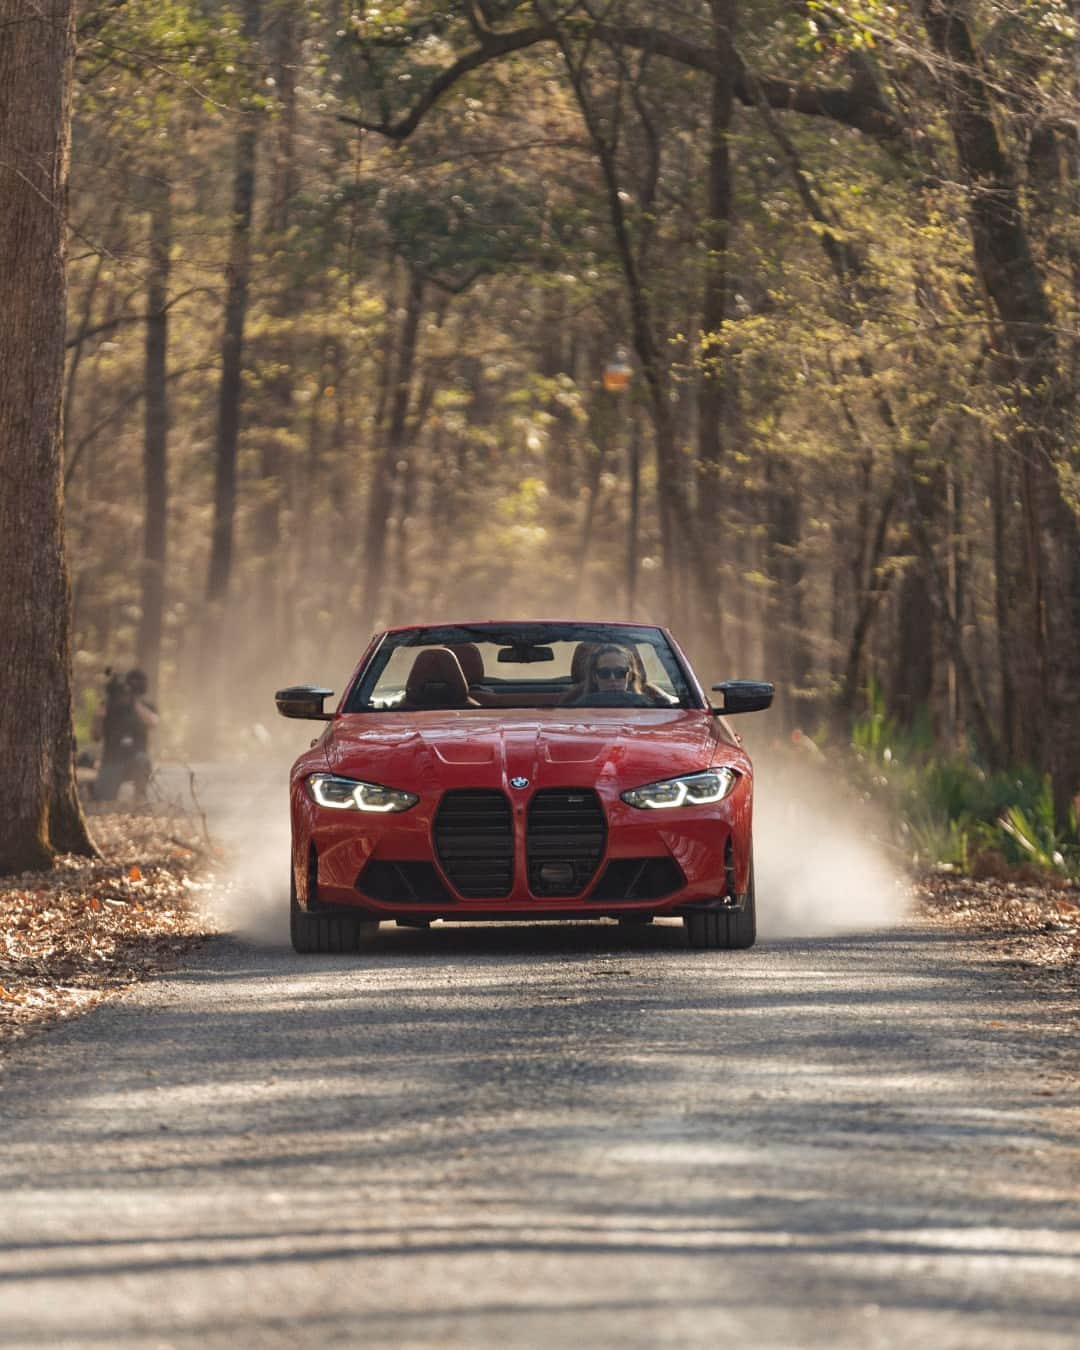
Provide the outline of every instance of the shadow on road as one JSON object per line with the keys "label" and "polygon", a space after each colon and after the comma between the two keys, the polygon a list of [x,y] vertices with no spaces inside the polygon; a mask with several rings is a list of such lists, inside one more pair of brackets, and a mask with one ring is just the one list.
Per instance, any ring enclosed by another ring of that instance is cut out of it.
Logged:
{"label": "shadow on road", "polygon": [[[222,938],[152,1004],[120,1004],[49,1039],[7,1103],[0,1208],[25,1217],[0,1243],[0,1344],[60,1344],[85,1330],[64,1293],[92,1282],[96,1322],[112,1344],[225,1342],[230,1324],[251,1344],[347,1341],[362,1315],[365,1344],[511,1344],[553,1344],[572,1331],[579,1344],[656,1344],[676,1305],[693,1320],[677,1343],[718,1344],[730,1319],[751,1319],[759,1345],[831,1345],[828,1335],[799,1337],[824,1307],[857,1346],[865,1306],[890,1322],[887,1343],[981,1342],[948,1330],[990,1325],[1008,1346],[1064,1346],[1078,1313],[1077,1194],[1059,1165],[1076,1153],[1068,1096],[1037,1098],[1031,1048],[1048,1010],[1014,981],[997,989],[954,933],[915,928],[837,938],[773,941],[746,953],[688,952],[680,927],[662,924],[639,934],[597,924],[386,929],[367,953],[317,959]],[[11,1314],[31,1292],[56,1311],[40,1324]],[[187,1291],[185,1307],[153,1300],[156,1288]],[[19,1208],[32,1183],[34,1224]],[[221,1320],[206,1317],[207,1303],[231,1309]],[[230,1322],[235,1296],[247,1311]]]}

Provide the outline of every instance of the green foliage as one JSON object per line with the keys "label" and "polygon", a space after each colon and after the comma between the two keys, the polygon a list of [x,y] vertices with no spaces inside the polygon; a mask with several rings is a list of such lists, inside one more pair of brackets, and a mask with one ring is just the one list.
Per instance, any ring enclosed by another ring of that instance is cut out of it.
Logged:
{"label": "green foliage", "polygon": [[[388,189],[372,182],[367,189],[368,200],[377,202],[383,225],[389,233],[395,251],[423,273],[451,287],[466,285],[479,275],[522,266],[540,257],[539,239],[545,204],[540,183],[502,182],[459,173],[441,176],[435,191],[430,180],[407,177]],[[342,198],[345,207],[350,199],[348,193]]]}
{"label": "green foliage", "polygon": [[851,743],[866,791],[884,804],[897,822],[899,839],[916,866],[945,866],[967,872],[979,854],[995,849],[1010,865],[1030,863],[1048,872],[1080,879],[1080,848],[1075,811],[1065,832],[1056,828],[1050,782],[1026,767],[991,773],[970,756],[940,754],[925,717],[909,731],[887,715],[880,685],[872,681],[867,692],[867,710],[852,726]]}
{"label": "green foliage", "polygon": [[1072,842],[1055,827],[1052,798],[1047,781],[1039,798],[1036,809],[1030,813],[1018,805],[1007,806],[998,819],[998,825],[1024,857],[1046,871],[1057,871],[1075,878],[1080,876],[1080,848],[1075,841],[1077,832],[1075,812],[1071,822]]}

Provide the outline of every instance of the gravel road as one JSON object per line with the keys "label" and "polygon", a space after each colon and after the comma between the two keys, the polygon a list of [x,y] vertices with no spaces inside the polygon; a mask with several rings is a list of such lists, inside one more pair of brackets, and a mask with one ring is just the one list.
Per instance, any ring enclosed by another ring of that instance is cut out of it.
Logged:
{"label": "gravel road", "polygon": [[958,937],[916,926],[846,938],[770,941],[747,953],[688,952],[674,924],[628,938],[610,925],[386,929],[368,955],[311,959],[221,938],[189,968],[22,1047],[10,1058],[0,1097],[0,1346],[630,1346],[1076,1348],[1080,1314],[1080,1175],[1077,1038],[1057,1008],[985,963]]}

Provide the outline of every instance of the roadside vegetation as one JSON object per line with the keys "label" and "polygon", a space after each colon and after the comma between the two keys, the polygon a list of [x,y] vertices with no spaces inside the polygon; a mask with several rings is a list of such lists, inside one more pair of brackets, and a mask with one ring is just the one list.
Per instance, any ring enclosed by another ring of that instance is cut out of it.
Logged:
{"label": "roadside vegetation", "polygon": [[944,751],[933,734],[928,713],[907,728],[889,714],[879,688],[873,684],[867,694],[868,713],[855,721],[850,748],[854,778],[868,796],[883,806],[894,823],[893,842],[915,875],[938,869],[972,877],[1050,886],[1080,886],[1080,845],[1076,800],[1062,823],[1056,819],[1051,782],[1030,765],[993,769],[982,762],[974,749]]}

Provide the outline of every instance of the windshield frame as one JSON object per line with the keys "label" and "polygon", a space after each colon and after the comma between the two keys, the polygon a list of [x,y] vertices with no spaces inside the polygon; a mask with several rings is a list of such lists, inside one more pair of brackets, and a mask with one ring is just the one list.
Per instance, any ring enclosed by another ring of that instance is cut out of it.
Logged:
{"label": "windshield frame", "polygon": [[[541,646],[554,642],[607,642],[635,645],[643,641],[654,647],[669,676],[679,676],[672,682],[680,701],[670,706],[685,709],[707,709],[701,688],[679,646],[665,629],[652,625],[624,623],[547,621],[528,620],[426,625],[387,630],[369,650],[344,693],[337,713],[361,715],[396,713],[408,714],[411,710],[369,706],[369,700],[394,651],[409,646],[426,647],[481,642],[508,646],[523,643]],[[537,706],[531,711],[571,713],[576,705]],[[648,712],[656,709],[624,708],[622,712]],[[492,708],[482,708],[475,711],[491,713]]]}

